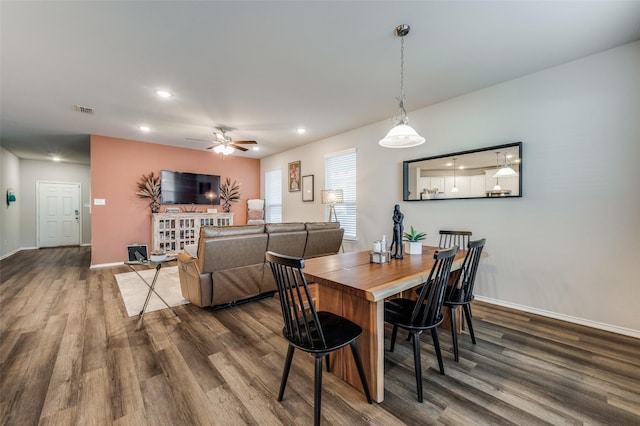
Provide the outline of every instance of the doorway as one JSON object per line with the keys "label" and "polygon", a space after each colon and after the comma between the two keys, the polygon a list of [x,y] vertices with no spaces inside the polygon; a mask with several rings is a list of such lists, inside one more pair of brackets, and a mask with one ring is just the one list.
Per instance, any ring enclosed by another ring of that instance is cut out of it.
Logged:
{"label": "doorway", "polygon": [[74,245],[80,245],[80,236],[81,212],[80,208],[81,188],[80,183],[50,182],[37,182],[38,202],[37,206],[38,240],[38,247],[50,247]]}

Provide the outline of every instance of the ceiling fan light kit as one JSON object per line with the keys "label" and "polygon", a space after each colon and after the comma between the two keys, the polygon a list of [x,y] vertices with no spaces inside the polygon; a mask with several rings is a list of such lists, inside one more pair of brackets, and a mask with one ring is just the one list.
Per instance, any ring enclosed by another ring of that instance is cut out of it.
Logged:
{"label": "ceiling fan light kit", "polygon": [[404,106],[405,102],[404,87],[404,37],[410,32],[410,26],[406,24],[395,27],[395,34],[401,38],[401,93],[399,99],[399,106],[391,120],[397,123],[388,133],[384,138],[379,141],[379,145],[389,148],[405,148],[417,146],[425,142],[425,138],[419,135],[409,124],[408,116]]}
{"label": "ceiling fan light kit", "polygon": [[[236,150],[243,151],[248,151],[248,149],[240,145],[249,144],[255,145],[258,143],[254,140],[238,141],[234,141],[226,133],[231,129],[224,127],[216,128],[217,132],[213,131],[217,140],[212,142],[214,143],[206,149],[213,151],[223,156],[232,154]],[[187,138],[188,140],[199,141],[204,141],[206,140],[199,139]],[[258,147],[254,147],[255,150]]]}

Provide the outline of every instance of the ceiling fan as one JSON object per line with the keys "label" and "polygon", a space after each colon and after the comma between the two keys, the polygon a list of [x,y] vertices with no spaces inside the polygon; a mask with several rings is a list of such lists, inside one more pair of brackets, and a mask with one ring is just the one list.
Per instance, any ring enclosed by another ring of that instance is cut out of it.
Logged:
{"label": "ceiling fan", "polygon": [[[239,141],[233,141],[231,137],[227,135],[227,132],[232,129],[224,127],[219,127],[213,132],[217,139],[206,149],[212,150],[217,153],[225,155],[229,155],[236,149],[240,151],[248,151],[248,148],[239,145],[248,144],[257,144],[257,142],[253,140]],[[204,141],[206,140],[187,138],[188,140],[199,141]]]}

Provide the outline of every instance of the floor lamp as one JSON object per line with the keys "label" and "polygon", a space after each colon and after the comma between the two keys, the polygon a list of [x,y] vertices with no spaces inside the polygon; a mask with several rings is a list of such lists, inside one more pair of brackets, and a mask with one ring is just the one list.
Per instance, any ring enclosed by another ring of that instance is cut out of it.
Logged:
{"label": "floor lamp", "polygon": [[335,221],[337,222],[337,215],[335,209],[335,204],[343,203],[344,199],[342,189],[328,189],[326,190],[321,190],[321,200],[322,204],[328,204],[330,207],[330,211],[329,222],[333,221],[332,220],[332,216],[335,217]]}

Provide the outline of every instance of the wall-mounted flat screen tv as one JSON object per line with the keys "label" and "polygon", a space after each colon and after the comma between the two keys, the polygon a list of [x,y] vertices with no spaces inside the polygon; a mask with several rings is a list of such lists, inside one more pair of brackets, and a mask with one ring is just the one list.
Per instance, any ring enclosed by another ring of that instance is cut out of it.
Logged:
{"label": "wall-mounted flat screen tv", "polygon": [[161,200],[162,204],[207,204],[220,205],[220,176],[214,175],[200,174],[162,170],[161,173]]}

